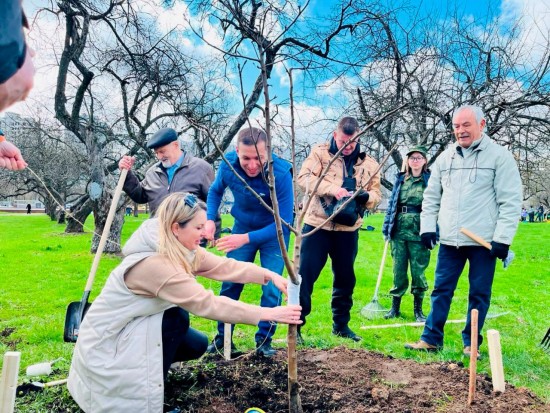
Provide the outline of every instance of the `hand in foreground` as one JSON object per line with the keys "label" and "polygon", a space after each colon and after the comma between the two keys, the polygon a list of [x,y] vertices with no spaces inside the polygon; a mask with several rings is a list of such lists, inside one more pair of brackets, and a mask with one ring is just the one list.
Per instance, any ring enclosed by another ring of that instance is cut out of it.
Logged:
{"label": "hand in foreground", "polygon": [[260,316],[262,321],[273,321],[286,324],[302,324],[303,322],[300,318],[301,310],[301,306],[297,305],[290,305],[286,306],[281,306],[272,308],[260,307],[261,311],[261,315]]}
{"label": "hand in foreground", "polygon": [[17,71],[17,72],[6,81],[0,85],[0,111],[5,109],[17,102],[25,100],[33,86],[33,79],[35,71],[34,65],[32,60],[35,54],[35,51],[27,45],[25,59],[23,64]]}
{"label": "hand in foreground", "polygon": [[227,253],[234,250],[239,248],[249,242],[248,234],[233,234],[219,239],[216,243],[217,250]]}
{"label": "hand in foreground", "polygon": [[2,168],[15,171],[24,169],[27,165],[22,156],[19,149],[14,145],[10,142],[6,141],[2,141],[0,144],[0,168]]}
{"label": "hand in foreground", "polygon": [[490,251],[491,255],[504,261],[507,257],[509,252],[509,245],[493,241],[492,240],[491,245],[491,249]]}
{"label": "hand in foreground", "polygon": [[429,232],[421,234],[421,241],[422,243],[427,249],[432,250],[435,246],[437,242],[436,233],[434,232]]}
{"label": "hand in foreground", "polygon": [[135,162],[135,157],[125,155],[120,159],[119,164],[119,169],[124,169],[131,170],[131,169]]}

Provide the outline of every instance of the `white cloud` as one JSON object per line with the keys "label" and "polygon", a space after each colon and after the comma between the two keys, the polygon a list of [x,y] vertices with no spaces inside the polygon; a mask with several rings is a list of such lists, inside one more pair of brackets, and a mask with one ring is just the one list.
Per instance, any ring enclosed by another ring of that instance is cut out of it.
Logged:
{"label": "white cloud", "polygon": [[508,24],[512,25],[516,23],[520,26],[521,30],[518,43],[524,45],[525,49],[530,52],[528,58],[531,64],[535,64],[547,51],[550,40],[550,0],[503,0],[501,8],[501,17],[503,24]]}

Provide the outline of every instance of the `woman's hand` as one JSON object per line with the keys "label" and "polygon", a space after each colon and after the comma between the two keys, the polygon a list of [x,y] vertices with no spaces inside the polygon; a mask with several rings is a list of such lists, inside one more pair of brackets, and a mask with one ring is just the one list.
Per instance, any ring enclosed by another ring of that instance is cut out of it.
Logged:
{"label": "woman's hand", "polygon": [[271,281],[275,286],[278,289],[286,296],[288,296],[287,290],[288,286],[288,279],[287,279],[276,273],[272,272],[271,273]]}
{"label": "woman's hand", "polygon": [[262,321],[274,321],[279,323],[290,324],[302,324],[303,322],[300,318],[301,310],[301,306],[297,305],[290,305],[286,306],[281,306],[272,308],[260,307],[261,310],[260,315]]}

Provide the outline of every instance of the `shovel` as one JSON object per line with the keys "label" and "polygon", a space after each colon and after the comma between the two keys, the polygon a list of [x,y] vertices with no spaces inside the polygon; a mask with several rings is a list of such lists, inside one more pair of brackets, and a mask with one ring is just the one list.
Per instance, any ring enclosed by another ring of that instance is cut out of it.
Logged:
{"label": "shovel", "polygon": [[122,169],[117,186],[114,193],[112,201],[101,237],[88,278],[81,301],[76,302],[72,302],[68,305],[66,313],[64,331],[64,342],[75,342],[77,341],[80,324],[91,304],[88,301],[101,256],[107,240],[117,207],[117,206],[128,171],[127,169]]}
{"label": "shovel", "polygon": [[[460,232],[464,234],[482,246],[488,249],[489,251],[492,248],[490,243],[481,238],[481,237],[465,228],[460,228]],[[515,256],[514,252],[510,250],[509,249],[507,257],[503,260],[503,268],[507,268],[513,260]]]}
{"label": "shovel", "polygon": [[361,315],[369,319],[379,318],[383,313],[388,311],[378,302],[378,293],[383,273],[386,256],[389,243],[389,240],[385,240],[385,244],[382,259],[378,275],[377,281],[373,298],[371,302],[362,308]]}

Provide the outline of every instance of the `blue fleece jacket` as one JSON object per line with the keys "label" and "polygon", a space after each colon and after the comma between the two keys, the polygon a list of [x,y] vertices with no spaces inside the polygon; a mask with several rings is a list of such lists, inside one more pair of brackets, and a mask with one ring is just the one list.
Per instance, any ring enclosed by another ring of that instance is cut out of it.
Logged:
{"label": "blue fleece jacket", "polygon": [[[207,216],[209,220],[215,220],[225,189],[229,187],[234,197],[234,202],[231,213],[235,220],[235,227],[248,229],[250,242],[258,244],[273,240],[276,236],[276,228],[274,219],[272,215],[241,182],[224,161],[219,168],[214,181],[209,190],[207,201]],[[293,215],[293,190],[291,168],[291,164],[273,154],[273,162],[276,192],[281,218],[288,223],[292,223]],[[246,181],[248,185],[256,191],[268,205],[272,206],[269,189],[263,178],[267,179],[267,167],[264,173],[252,178],[247,175],[241,167],[238,158],[237,153],[233,151],[226,155],[227,159],[242,178]],[[283,224],[284,237],[288,240],[289,234],[288,228]]]}

